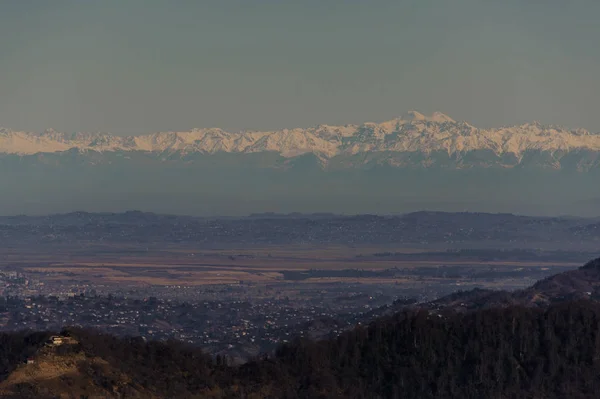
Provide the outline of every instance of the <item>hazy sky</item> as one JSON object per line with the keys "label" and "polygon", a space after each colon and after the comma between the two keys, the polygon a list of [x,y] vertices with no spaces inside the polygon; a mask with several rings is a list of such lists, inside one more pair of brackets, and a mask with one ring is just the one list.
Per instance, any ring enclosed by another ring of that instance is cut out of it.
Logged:
{"label": "hazy sky", "polygon": [[0,126],[37,131],[50,127],[67,131],[109,131],[122,134],[219,126],[228,130],[265,129],[387,120],[413,108],[425,113],[440,111],[483,127],[537,120],[600,131],[600,23],[600,0],[381,0],[212,0],[101,0],[3,0],[0,6]]}

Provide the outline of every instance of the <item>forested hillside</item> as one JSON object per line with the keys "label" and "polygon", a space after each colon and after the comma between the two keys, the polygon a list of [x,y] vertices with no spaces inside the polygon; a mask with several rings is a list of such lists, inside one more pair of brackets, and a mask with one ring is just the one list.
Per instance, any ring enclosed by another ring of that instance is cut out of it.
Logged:
{"label": "forested hillside", "polygon": [[[75,392],[81,397],[102,394],[106,397],[211,398],[596,398],[600,388],[600,305],[592,301],[579,301],[554,305],[545,310],[520,307],[483,310],[471,313],[442,316],[426,311],[400,313],[348,332],[333,340],[317,342],[298,340],[280,347],[275,354],[235,367],[228,365],[226,358],[211,359],[199,350],[176,343],[145,342],[140,339],[121,339],[88,331],[74,329],[67,331],[78,343],[57,348],[53,359],[76,359],[76,373],[60,375],[55,382],[37,381],[33,373],[29,382],[21,381],[19,386],[7,386],[7,379],[0,384],[0,388],[16,397],[58,397],[60,393]],[[22,372],[33,365],[18,365],[29,352],[39,346],[39,334],[26,336],[27,345],[22,345],[23,340],[2,336],[2,354],[11,353],[9,366],[3,365],[5,371]]]}

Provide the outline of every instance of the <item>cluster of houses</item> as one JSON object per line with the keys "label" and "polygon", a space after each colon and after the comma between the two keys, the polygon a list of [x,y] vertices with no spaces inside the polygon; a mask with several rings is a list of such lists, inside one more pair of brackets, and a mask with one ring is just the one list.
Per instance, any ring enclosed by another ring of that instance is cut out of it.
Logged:
{"label": "cluster of houses", "polygon": [[[53,347],[60,346],[65,343],[68,339],[68,337],[60,336],[54,335],[56,336],[52,336],[45,342],[45,346],[49,347]],[[28,357],[25,363],[28,364],[34,364],[36,359],[32,357]]]}

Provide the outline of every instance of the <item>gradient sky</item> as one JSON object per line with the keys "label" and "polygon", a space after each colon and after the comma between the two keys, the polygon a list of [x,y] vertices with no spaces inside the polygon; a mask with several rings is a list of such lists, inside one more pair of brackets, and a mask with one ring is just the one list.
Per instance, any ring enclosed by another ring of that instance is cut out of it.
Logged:
{"label": "gradient sky", "polygon": [[65,131],[107,131],[123,134],[219,126],[228,130],[267,129],[389,120],[412,108],[428,114],[437,110],[482,127],[521,123],[535,120],[600,131],[600,23],[600,0],[380,0],[214,0],[162,0],[4,0],[0,6],[0,126],[23,130],[39,131],[49,127]]}

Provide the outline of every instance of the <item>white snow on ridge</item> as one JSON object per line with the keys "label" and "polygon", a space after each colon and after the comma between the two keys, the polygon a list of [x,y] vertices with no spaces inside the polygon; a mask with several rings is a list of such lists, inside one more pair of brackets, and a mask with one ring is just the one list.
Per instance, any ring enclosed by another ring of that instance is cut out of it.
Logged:
{"label": "white snow on ridge", "polygon": [[525,152],[532,150],[551,152],[584,149],[600,152],[600,134],[594,134],[582,129],[570,130],[553,126],[544,126],[537,123],[494,129],[478,129],[464,122],[458,122],[439,112],[426,116],[414,110],[401,117],[380,123],[365,123],[361,125],[330,126],[322,125],[306,129],[287,129],[263,132],[255,131],[232,133],[215,128],[209,129],[195,129],[184,132],[163,132],[147,135],[123,137],[106,134],[95,134],[83,133],[67,134],[49,130],[39,134],[0,129],[0,153],[28,154],[60,152],[72,149],[102,151],[192,152],[207,153],[223,152],[242,153],[252,153],[268,151],[279,152],[282,156],[291,157],[306,153],[314,153],[321,157],[331,157],[342,154],[354,154],[362,152],[390,151],[395,152],[426,152],[443,151],[450,154],[481,150],[488,150],[498,154],[512,153],[519,157]]}

